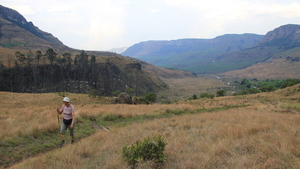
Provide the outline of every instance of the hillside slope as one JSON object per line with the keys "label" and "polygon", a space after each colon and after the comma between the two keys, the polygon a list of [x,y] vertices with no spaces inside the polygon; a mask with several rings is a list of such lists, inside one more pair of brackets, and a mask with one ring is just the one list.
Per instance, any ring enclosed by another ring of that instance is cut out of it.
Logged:
{"label": "hillside slope", "polygon": [[109,96],[116,90],[124,91],[128,87],[132,88],[136,91],[132,94],[140,96],[148,92],[153,92],[166,89],[167,85],[160,79],[160,75],[174,77],[180,77],[184,74],[191,77],[196,76],[191,73],[180,71],[173,71],[157,67],[139,60],[126,57],[110,52],[92,51],[88,51],[73,49],[65,45],[51,34],[38,29],[32,22],[28,22],[23,16],[16,11],[12,9],[0,6],[0,82],[0,90],[16,92],[73,92],[86,93]]}
{"label": "hillside slope", "polygon": [[47,49],[50,47],[52,48],[64,50],[69,50],[72,49],[66,46],[60,41],[55,37],[52,34],[42,31],[31,22],[27,22],[27,20],[20,14],[16,11],[12,9],[4,7],[5,6],[0,5],[0,46],[9,48],[22,49],[40,50]]}
{"label": "hillside slope", "polygon": [[172,41],[151,41],[138,43],[129,48],[123,54],[130,55],[154,64],[165,67],[173,67],[194,72],[198,74],[221,73],[235,77],[245,77],[262,79],[275,78],[283,79],[286,78],[299,78],[299,70],[300,64],[299,60],[300,52],[300,25],[291,24],[287,24],[268,32],[265,36],[249,34],[237,35],[228,35],[220,36],[211,40],[203,39],[188,39]]}
{"label": "hillside slope", "polygon": [[[237,62],[239,58],[245,61],[248,59],[252,62],[256,60],[258,62],[244,69],[226,72],[225,75],[237,77],[244,77],[262,79],[277,79],[296,78],[300,78],[300,25],[296,25],[288,24],[290,25],[285,25],[268,32],[264,38],[256,47],[235,54]],[[241,63],[236,62],[236,65]],[[233,57],[232,55],[227,57]],[[249,57],[242,57],[247,56]]]}
{"label": "hillside slope", "polygon": [[212,57],[218,54],[229,53],[242,50],[253,46],[264,37],[262,35],[250,34],[244,34],[240,35],[236,34],[226,34],[228,35],[219,36],[213,39],[183,39],[168,41],[152,41],[142,42],[134,45],[130,47],[124,52],[121,54],[128,56],[135,57],[155,65],[163,67],[171,67],[191,71],[197,73],[202,73],[206,71],[200,67],[212,61]]}
{"label": "hillside slope", "polygon": [[[120,152],[125,145],[130,145],[147,138],[153,139],[157,136],[161,136],[167,144],[163,152],[166,156],[166,162],[164,168],[168,169],[189,167],[194,168],[241,168],[249,168],[299,168],[299,125],[299,105],[300,89],[298,85],[273,92],[243,96],[217,97],[213,99],[203,99],[183,101],[172,104],[134,105],[105,105],[102,98],[90,98],[86,95],[78,94],[68,94],[76,108],[77,122],[75,127],[76,135],[76,144],[70,145],[70,137],[66,135],[66,145],[58,150],[55,144],[59,144],[59,128],[57,115],[55,111],[56,104],[61,104],[62,97],[54,93],[40,94],[0,93],[0,103],[5,105],[0,108],[1,122],[0,143],[1,147],[0,156],[0,167],[7,168],[114,168],[126,169],[130,168]],[[139,161],[137,168],[153,168],[153,161],[144,162]],[[44,125],[36,125],[40,121]],[[101,126],[108,130],[104,130]]]}

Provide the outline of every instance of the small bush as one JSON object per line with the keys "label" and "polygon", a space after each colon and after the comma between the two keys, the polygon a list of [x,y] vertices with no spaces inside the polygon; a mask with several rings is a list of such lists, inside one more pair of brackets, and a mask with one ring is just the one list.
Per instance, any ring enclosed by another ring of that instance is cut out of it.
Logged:
{"label": "small bush", "polygon": [[159,166],[163,165],[166,159],[166,157],[163,152],[165,149],[166,143],[160,135],[153,140],[149,138],[146,138],[142,141],[136,141],[136,143],[131,145],[127,145],[123,146],[122,153],[122,155],[125,161],[128,162],[129,166],[134,169],[138,164],[139,163],[143,162],[152,161],[155,166],[154,168],[159,168]]}
{"label": "small bush", "polygon": [[233,96],[242,95],[248,95],[249,93],[245,90],[243,90],[237,93],[234,93]]}
{"label": "small bush", "polygon": [[226,92],[225,90],[220,90],[218,91],[217,92],[217,97],[220,97],[225,96]]}
{"label": "small bush", "polygon": [[205,93],[201,93],[200,96],[200,98],[209,98],[213,99],[214,97],[214,95],[212,94]]}
{"label": "small bush", "polygon": [[68,94],[64,92],[58,92],[57,95],[62,97],[66,97]]}
{"label": "small bush", "polygon": [[111,114],[104,116],[102,119],[105,121],[113,121],[111,122],[116,121],[120,119],[124,118],[122,115],[118,114]]}

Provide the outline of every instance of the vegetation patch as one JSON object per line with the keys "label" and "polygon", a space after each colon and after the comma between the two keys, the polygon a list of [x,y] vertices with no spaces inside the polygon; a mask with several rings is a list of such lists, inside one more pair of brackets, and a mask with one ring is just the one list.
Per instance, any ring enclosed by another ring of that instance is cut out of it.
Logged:
{"label": "vegetation patch", "polygon": [[140,163],[149,161],[153,161],[154,165],[153,168],[158,168],[163,165],[163,164],[166,160],[166,156],[164,153],[165,147],[167,144],[164,139],[160,136],[155,137],[154,139],[146,138],[141,141],[136,141],[134,144],[128,145],[123,146],[122,153],[122,155],[124,159],[132,169],[136,168],[139,162]]}

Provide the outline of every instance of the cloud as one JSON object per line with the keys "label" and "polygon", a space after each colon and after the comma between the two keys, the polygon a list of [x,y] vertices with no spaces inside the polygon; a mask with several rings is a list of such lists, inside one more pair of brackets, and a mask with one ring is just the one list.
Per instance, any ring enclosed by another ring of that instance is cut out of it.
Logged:
{"label": "cloud", "polygon": [[86,1],[76,0],[52,0],[38,1],[34,2],[31,0],[25,1],[30,4],[30,6],[26,5],[24,1],[18,2],[19,6],[17,9],[22,15],[26,15],[27,20],[30,20],[41,29],[52,34],[60,39],[64,43],[70,47],[89,50],[109,49],[118,38],[121,38],[125,28],[124,19],[126,15],[124,8],[126,1],[108,0],[103,0],[99,1],[93,0]]}
{"label": "cloud", "polygon": [[31,21],[42,30],[51,33],[68,46],[79,49],[92,50],[108,50],[115,47],[132,45],[141,41],[152,40],[168,40],[184,38],[213,38],[220,35],[228,33],[253,33],[264,34],[269,31],[284,24],[290,23],[300,24],[300,3],[290,0],[193,0],[87,0],[45,0],[41,1],[31,0],[1,0],[2,5],[15,9],[21,13],[29,21]]}
{"label": "cloud", "polygon": [[208,1],[200,0],[165,0],[165,3],[172,7],[183,10],[192,12],[193,17],[195,21],[197,21],[191,29],[190,34],[195,37],[204,37],[211,38],[219,34],[219,35],[227,33],[259,33],[261,34],[272,28],[280,26],[281,23],[284,18],[300,18],[300,4],[290,1],[266,0],[212,0]]}
{"label": "cloud", "polygon": [[151,9],[150,11],[154,13],[159,12],[159,9]]}

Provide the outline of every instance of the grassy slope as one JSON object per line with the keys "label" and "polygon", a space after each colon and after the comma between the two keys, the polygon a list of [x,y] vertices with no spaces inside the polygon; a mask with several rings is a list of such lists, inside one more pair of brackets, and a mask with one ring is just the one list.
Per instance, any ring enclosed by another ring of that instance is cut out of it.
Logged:
{"label": "grassy slope", "polygon": [[[161,135],[165,138],[167,145],[165,152],[167,156],[166,168],[299,168],[300,147],[298,143],[299,137],[299,125],[300,119],[299,108],[300,87],[298,85],[271,93],[263,93],[248,96],[216,98],[212,100],[181,101],[173,104],[165,105],[113,105],[101,104],[110,101],[104,98],[90,98],[86,95],[68,94],[75,106],[78,119],[77,130],[77,135],[81,135],[81,139],[74,146],[68,145],[61,149],[55,149],[54,144],[59,142],[57,119],[55,108],[61,106],[61,97],[57,94],[33,94],[1,93],[0,121],[1,125],[1,153],[5,152],[5,157],[16,154],[20,155],[19,159],[27,159],[11,168],[128,168],[126,163],[122,160],[121,151],[123,145],[132,143],[143,138]],[[12,144],[19,147],[18,151],[4,151],[15,146],[6,146],[2,143]],[[89,137],[82,136],[87,131],[79,131],[83,129],[90,130],[88,134],[96,133]],[[37,150],[34,147],[39,147],[45,143],[51,146]],[[140,168],[149,168],[150,163],[140,164]],[[28,144],[31,138],[35,138],[35,146]],[[29,151],[39,151],[37,153],[46,152],[37,156]],[[52,138],[41,134],[43,132],[52,134]],[[101,125],[105,126],[110,131],[101,130]],[[16,138],[25,139],[18,143]],[[36,122],[41,123],[44,125],[36,125]],[[16,145],[10,141],[17,141]],[[16,153],[26,149],[22,153]],[[1,162],[6,158],[1,158]],[[14,132],[10,131],[13,127]]]}
{"label": "grassy slope", "polygon": [[299,57],[300,55],[300,47],[298,47],[286,51],[277,53],[273,55],[270,59],[265,62],[260,62],[256,64],[241,70],[237,70],[224,73],[225,75],[235,77],[245,77],[249,78],[266,79],[279,79],[296,78],[300,78],[300,76],[299,71],[300,73],[299,61],[291,61],[286,59],[288,56],[292,58]]}

